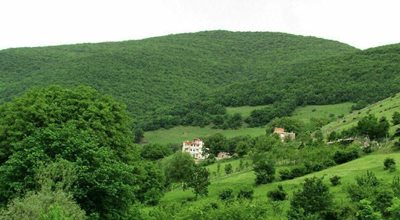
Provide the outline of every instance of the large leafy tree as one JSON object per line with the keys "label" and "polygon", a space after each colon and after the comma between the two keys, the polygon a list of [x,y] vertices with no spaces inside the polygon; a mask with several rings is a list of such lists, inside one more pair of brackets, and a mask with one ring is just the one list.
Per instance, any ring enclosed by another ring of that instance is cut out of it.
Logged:
{"label": "large leafy tree", "polygon": [[126,216],[130,205],[136,201],[143,201],[150,190],[162,192],[160,188],[150,188],[146,182],[152,182],[163,181],[162,175],[158,175],[154,168],[143,168],[143,164],[138,161],[139,156],[132,140],[133,136],[130,129],[130,120],[123,105],[109,97],[101,95],[91,88],[83,87],[67,89],[56,86],[33,90],[9,103],[0,106],[0,203],[5,204],[11,199],[17,196],[23,196],[26,192],[39,189],[39,183],[35,178],[39,167],[60,159],[67,160],[76,166],[76,178],[69,190],[73,197],[84,210],[90,215],[105,219],[114,219]]}
{"label": "large leafy tree", "polygon": [[329,219],[329,214],[332,210],[333,206],[333,196],[329,191],[329,187],[322,182],[322,178],[313,177],[311,178],[306,178],[303,184],[302,189],[294,193],[292,199],[290,203],[291,207],[287,217],[290,219],[303,219],[299,216],[306,217],[316,217],[316,219]]}

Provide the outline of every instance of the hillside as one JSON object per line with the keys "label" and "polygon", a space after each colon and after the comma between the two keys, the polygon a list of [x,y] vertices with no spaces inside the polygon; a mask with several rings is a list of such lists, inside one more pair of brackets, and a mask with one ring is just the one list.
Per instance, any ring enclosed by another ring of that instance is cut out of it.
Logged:
{"label": "hillside", "polygon": [[[379,118],[383,116],[387,118],[390,121],[394,112],[400,112],[400,94],[397,94],[390,97],[370,105],[360,110],[354,111],[352,113],[344,115],[344,117],[330,123],[322,128],[322,131],[327,134],[333,131],[340,131],[351,128],[351,127],[356,126],[358,121],[363,117],[367,116],[369,114],[373,114]],[[391,126],[390,132],[393,132],[397,126]]]}
{"label": "hillside", "polygon": [[[237,136],[243,136],[248,135],[252,137],[263,135],[267,132],[265,127],[256,127],[252,128],[245,125],[238,129],[215,129],[208,127],[179,126],[168,129],[161,129],[154,131],[145,132],[143,143],[174,144],[180,143],[185,140],[189,140],[200,137],[206,137],[218,133],[222,134],[227,137],[230,138]],[[305,123],[310,123],[311,119],[322,119],[331,120],[336,118],[341,115],[345,115],[350,113],[352,103],[340,103],[342,104],[322,105],[313,105],[296,108],[290,117],[296,119],[300,120]],[[231,107],[227,108],[227,114],[233,114],[238,113],[244,117],[249,116],[251,111],[265,107],[266,106],[244,106],[242,107]]]}
{"label": "hillside", "polygon": [[84,84],[94,87],[104,94],[109,94],[126,103],[131,114],[139,120],[157,110],[156,115],[163,115],[167,109],[212,93],[215,90],[234,83],[263,78],[273,77],[275,72],[290,65],[303,63],[359,51],[354,48],[338,42],[310,37],[306,37],[280,33],[244,32],[209,31],[190,34],[179,34],[134,41],[56,46],[48,47],[10,49],[0,51],[0,103],[9,100],[30,88],[52,84],[58,84],[70,86]]}
{"label": "hillside", "polygon": [[275,109],[285,109],[284,113],[278,112],[269,113],[275,108],[266,108],[263,118],[258,115],[253,115],[262,119],[255,119],[255,121],[267,121],[276,116],[282,115],[288,112],[293,111],[295,106],[302,105],[325,104],[348,102],[364,101],[371,103],[378,101],[399,92],[400,74],[400,44],[374,48],[345,55],[319,59],[314,61],[289,65],[275,73],[278,77],[272,78],[266,77],[262,80],[256,80],[235,84],[221,90],[215,95],[218,100],[225,105],[234,105],[239,106],[251,104],[263,104],[276,103]]}
{"label": "hillside", "polygon": [[[184,213],[186,208],[202,207],[210,203],[218,201],[218,196],[221,191],[227,188],[231,188],[236,192],[244,188],[254,188],[254,199],[251,203],[259,205],[264,200],[270,215],[274,215],[274,219],[287,219],[287,213],[290,204],[289,202],[292,197],[294,192],[299,189],[305,178],[309,178],[314,176],[319,177],[324,177],[323,181],[327,185],[334,196],[334,200],[341,205],[346,205],[351,202],[346,192],[348,186],[355,183],[355,177],[363,175],[368,171],[374,172],[378,179],[386,183],[390,184],[394,178],[400,174],[400,171],[388,172],[383,169],[383,161],[388,157],[393,158],[398,162],[400,159],[400,153],[390,153],[388,154],[379,154],[369,155],[356,160],[321,171],[290,180],[283,181],[279,181],[269,184],[254,187],[253,183],[255,176],[253,171],[249,171],[237,172],[233,174],[213,179],[209,188],[209,196],[186,205],[181,209],[181,213],[176,212],[176,216],[180,216]],[[167,193],[160,204],[170,204],[176,202],[181,202],[193,196],[191,191],[175,190]],[[289,199],[282,202],[272,202],[267,200],[266,193],[276,188],[281,184],[288,194]],[[335,175],[340,176],[342,185],[334,186],[330,185],[329,178]],[[210,165],[209,169],[214,170],[216,165]],[[236,161],[225,163],[231,163],[238,167]]]}

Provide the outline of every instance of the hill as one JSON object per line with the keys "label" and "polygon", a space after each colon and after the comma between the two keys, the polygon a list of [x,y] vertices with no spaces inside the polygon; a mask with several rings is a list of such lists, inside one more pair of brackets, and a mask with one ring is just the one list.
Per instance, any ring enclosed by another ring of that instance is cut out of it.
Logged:
{"label": "hill", "polygon": [[[295,191],[299,189],[305,178],[309,178],[314,176],[319,177],[324,177],[323,181],[328,185],[330,190],[334,196],[334,200],[342,206],[351,203],[346,193],[348,185],[355,183],[355,177],[363,175],[368,171],[372,171],[377,176],[379,180],[389,184],[396,176],[400,175],[400,171],[388,172],[383,169],[383,161],[388,157],[392,158],[399,162],[400,158],[400,153],[390,153],[388,154],[379,154],[369,155],[356,160],[321,171],[290,180],[283,181],[279,181],[269,184],[254,187],[255,174],[251,171],[236,172],[227,176],[222,176],[212,180],[209,189],[209,196],[194,202],[185,204],[185,207],[179,210],[184,212],[186,208],[202,207],[207,204],[218,201],[218,196],[221,191],[225,189],[230,188],[236,192],[241,189],[246,188],[254,188],[254,201],[251,203],[260,205],[260,202],[265,201],[269,211],[270,216],[273,215],[275,219],[286,219],[286,213],[290,205],[289,201]],[[188,198],[193,197],[192,192],[188,190],[184,191],[178,189],[167,193],[160,204],[170,204],[176,202],[182,202]],[[288,194],[289,200],[276,203],[268,201],[266,196],[267,192],[277,188],[281,184]],[[329,178],[335,175],[341,176],[341,185],[336,186],[330,186]],[[214,165],[210,165],[208,169],[215,170]],[[175,210],[176,216],[182,214]],[[237,166],[237,162],[225,162],[231,163]]]}
{"label": "hill", "polygon": [[[238,129],[214,129],[209,126],[207,127],[179,126],[168,129],[161,129],[154,131],[145,132],[144,139],[144,143],[173,144],[179,144],[185,140],[189,140],[200,137],[206,137],[218,133],[220,133],[229,138],[237,136],[242,136],[249,135],[254,137],[266,134],[266,127],[248,127],[245,125]],[[296,108],[290,117],[300,120],[306,124],[309,123],[313,119],[322,119],[329,121],[338,117],[338,116],[350,113],[352,103],[340,103],[342,104],[322,105],[313,105]],[[250,115],[250,112],[264,107],[266,106],[243,106],[241,107],[231,107],[227,108],[227,114],[233,114],[237,113],[245,117]]]}
{"label": "hill", "polygon": [[294,110],[296,106],[303,105],[326,104],[363,101],[370,103],[375,102],[399,92],[398,84],[400,83],[400,44],[374,48],[345,55],[319,59],[314,61],[289,65],[273,74],[280,77],[259,79],[252,81],[234,84],[220,90],[215,96],[223,105],[238,106],[252,104],[254,105],[274,103],[275,106],[267,107],[253,115],[254,124],[262,124],[274,117],[284,115]]}
{"label": "hill", "polygon": [[[351,127],[356,126],[358,121],[363,117],[367,116],[369,114],[373,114],[379,118],[383,116],[387,118],[390,121],[394,112],[400,112],[400,94],[397,94],[390,97],[380,101],[372,104],[362,109],[354,111],[352,113],[344,115],[344,117],[336,120],[323,127],[322,131],[327,134],[333,131],[340,131],[351,128]],[[394,126],[391,124],[390,132],[394,132],[394,130],[399,126]]]}
{"label": "hill", "polygon": [[281,33],[208,31],[196,33],[172,35],[141,40],[106,43],[69,45],[45,47],[8,49],[0,51],[0,103],[19,95],[29,88],[54,84],[73,86],[83,84],[91,86],[103,93],[111,95],[127,104],[129,111],[139,121],[161,115],[168,115],[167,110],[173,107],[182,105],[212,94],[215,90],[235,83],[263,78],[274,77],[274,73],[281,69],[285,69],[289,65],[306,63],[317,59],[328,58],[359,51],[352,47],[338,42],[311,37],[299,36]]}

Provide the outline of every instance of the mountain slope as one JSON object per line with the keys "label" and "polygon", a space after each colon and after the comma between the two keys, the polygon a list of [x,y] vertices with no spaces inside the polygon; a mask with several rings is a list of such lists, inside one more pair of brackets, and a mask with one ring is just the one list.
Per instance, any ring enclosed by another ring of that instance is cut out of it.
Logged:
{"label": "mountain slope", "polygon": [[[379,118],[385,116],[390,122],[395,111],[400,112],[400,94],[397,94],[390,97],[380,101],[372,104],[362,109],[353,112],[349,114],[344,115],[344,117],[330,123],[322,128],[322,131],[327,134],[333,131],[340,131],[351,128],[351,127],[356,126],[358,121],[363,117],[367,116],[368,114],[372,114]],[[390,132],[394,132],[395,128],[400,126],[394,126],[391,124]]]}
{"label": "mountain slope", "polygon": [[71,45],[47,47],[11,49],[0,51],[0,103],[18,95],[31,87],[58,84],[70,86],[84,84],[92,86],[104,93],[112,95],[126,103],[130,112],[135,116],[140,117],[160,108],[168,108],[212,93],[214,89],[220,88],[234,83],[274,76],[274,72],[287,66],[298,63],[302,63],[358,51],[354,48],[338,42],[309,37],[298,36],[280,33],[250,33],[242,32],[211,31],[189,34],[173,35],[142,40],[108,43]]}

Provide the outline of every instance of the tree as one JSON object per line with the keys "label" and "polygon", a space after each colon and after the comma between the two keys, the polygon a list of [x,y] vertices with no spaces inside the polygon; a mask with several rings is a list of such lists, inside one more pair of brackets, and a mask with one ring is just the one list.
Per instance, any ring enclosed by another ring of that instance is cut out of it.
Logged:
{"label": "tree", "polygon": [[356,128],[360,135],[367,135],[369,138],[373,139],[377,139],[387,137],[390,125],[386,118],[382,116],[379,120],[373,115],[369,115],[367,116],[362,118],[358,123]]}
{"label": "tree", "polygon": [[266,161],[258,161],[258,162],[254,164],[254,168],[253,169],[256,175],[256,179],[255,182],[257,185],[262,184],[264,184],[272,182],[275,178],[275,169],[274,165],[270,162]]}
{"label": "tree", "polygon": [[291,201],[290,202],[290,210],[288,215],[289,219],[296,219],[295,215],[296,216],[300,215],[309,216],[317,215],[323,219],[325,215],[331,212],[333,207],[333,196],[329,191],[329,187],[322,182],[322,178],[313,177],[311,178],[306,178],[303,184],[302,189],[294,193]]}
{"label": "tree", "polygon": [[175,183],[179,182],[183,183],[189,180],[195,167],[195,162],[191,155],[187,153],[180,152],[176,152],[173,156],[166,161],[163,166],[164,168],[165,175],[168,181],[168,182]]}
{"label": "tree", "polygon": [[341,177],[336,175],[334,177],[333,175],[330,179],[330,183],[331,181],[332,186],[336,186],[340,184],[342,182],[340,181]]}
{"label": "tree", "polygon": [[393,125],[397,125],[400,124],[400,113],[396,111],[396,112],[393,113],[392,117],[392,121]]}
{"label": "tree", "polygon": [[400,219],[400,199],[398,197],[394,197],[393,199],[393,203],[392,204],[387,210],[390,214],[390,219],[395,220]]}
{"label": "tree", "polygon": [[328,135],[328,141],[335,141],[338,137],[337,133],[335,132],[337,131],[333,131],[329,133],[331,134]]}
{"label": "tree", "polygon": [[225,165],[224,168],[226,174],[231,174],[233,172],[233,168],[231,164],[229,163]]}
{"label": "tree", "polygon": [[130,206],[135,202],[140,202],[139,195],[147,190],[141,181],[147,179],[158,178],[158,176],[143,177],[146,173],[139,172],[142,165],[138,161],[138,150],[133,144],[129,118],[123,105],[106,96],[101,95],[91,88],[85,87],[79,87],[72,89],[66,89],[56,86],[33,90],[19,98],[0,106],[0,197],[0,202],[5,204],[12,198],[23,195],[27,192],[37,189],[39,182],[35,178],[38,172],[39,167],[48,165],[61,158],[74,164],[76,172],[76,178],[69,190],[80,206],[90,215],[97,215],[101,218],[107,219],[114,218],[122,218],[126,216]]}
{"label": "tree", "polygon": [[73,163],[63,159],[59,159],[58,161],[50,163],[48,166],[40,166],[35,176],[38,181],[39,189],[38,191],[29,191],[24,196],[15,198],[11,200],[6,209],[0,212],[0,219],[80,219],[86,219],[86,214],[73,199],[72,194],[67,192],[70,190],[77,178],[77,170]]}
{"label": "tree", "polygon": [[243,188],[239,190],[237,197],[239,199],[249,199],[249,200],[253,199],[254,190],[250,188]]}
{"label": "tree", "polygon": [[144,137],[144,131],[140,128],[136,128],[134,132],[134,142],[136,143],[140,143],[141,141]]}
{"label": "tree", "polygon": [[198,195],[203,196],[207,196],[208,194],[208,186],[210,185],[209,174],[208,170],[205,168],[200,166],[196,166],[193,171],[189,179],[188,180],[188,187],[192,187],[194,192],[197,198]]}
{"label": "tree", "polygon": [[167,156],[172,154],[172,152],[170,148],[166,146],[158,144],[147,144],[142,147],[141,154],[142,158],[150,160],[158,160],[163,158]]}
{"label": "tree", "polygon": [[358,211],[356,215],[357,219],[362,220],[378,220],[382,219],[380,213],[374,211],[371,205],[371,202],[365,199],[364,199],[360,201],[358,205]]}
{"label": "tree", "polygon": [[233,190],[229,188],[225,189],[219,193],[219,196],[220,200],[225,201],[230,201],[234,199]]}
{"label": "tree", "polygon": [[210,136],[204,139],[204,144],[207,149],[208,152],[206,153],[212,154],[215,156],[217,156],[219,152],[227,151],[227,140],[225,136],[219,133],[217,133],[215,134]]}
{"label": "tree", "polygon": [[387,170],[395,170],[396,168],[396,163],[394,159],[392,158],[386,158],[384,161],[384,169]]}
{"label": "tree", "polygon": [[287,194],[284,190],[282,185],[278,185],[277,189],[273,190],[268,192],[267,196],[273,201],[283,201],[287,199]]}

